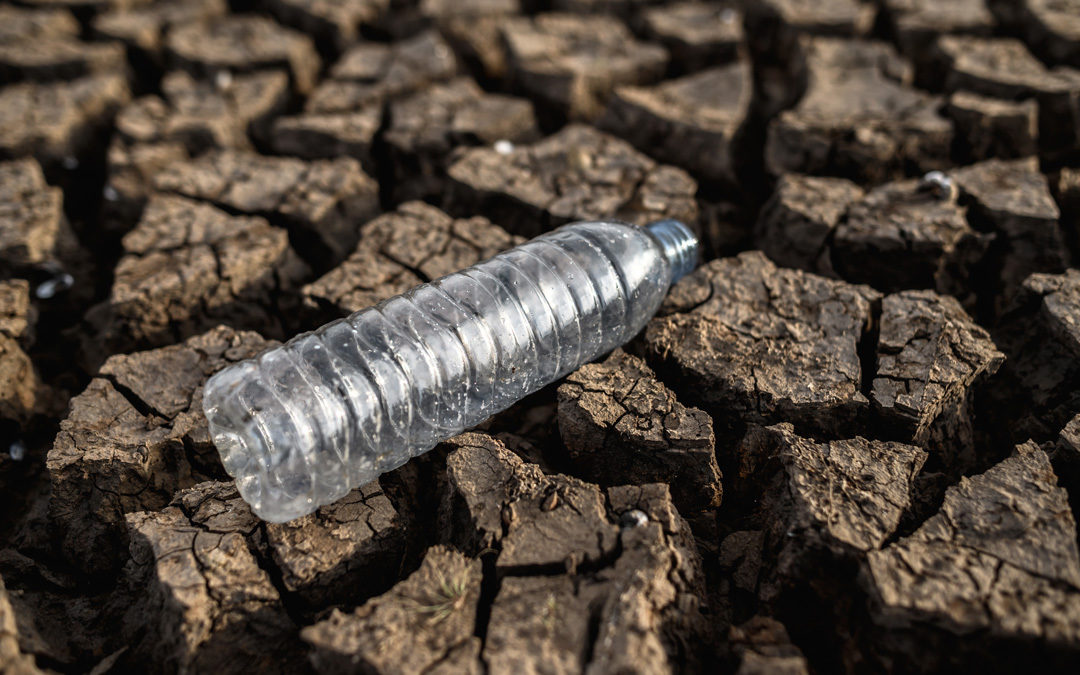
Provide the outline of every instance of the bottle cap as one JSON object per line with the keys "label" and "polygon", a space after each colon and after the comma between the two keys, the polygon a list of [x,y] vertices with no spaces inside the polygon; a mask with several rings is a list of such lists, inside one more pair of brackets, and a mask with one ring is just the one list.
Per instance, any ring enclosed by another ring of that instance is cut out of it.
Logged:
{"label": "bottle cap", "polygon": [[675,283],[692,272],[697,267],[699,243],[696,235],[682,222],[675,220],[662,220],[647,225],[645,229],[658,241],[666,258],[669,262],[672,274],[670,284]]}

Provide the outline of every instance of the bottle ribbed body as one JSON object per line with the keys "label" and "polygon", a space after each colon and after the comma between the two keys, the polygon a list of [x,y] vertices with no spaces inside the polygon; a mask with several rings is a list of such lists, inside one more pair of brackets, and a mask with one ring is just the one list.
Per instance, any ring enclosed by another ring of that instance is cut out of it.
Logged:
{"label": "bottle ribbed body", "polygon": [[648,229],[606,222],[567,225],[456,274],[452,274],[329,324],[217,373],[205,386],[204,404],[213,440],[245,499],[263,519],[279,523],[305,515],[431,448],[629,340],[653,315],[674,278],[692,270],[697,244],[685,226],[667,220]]}

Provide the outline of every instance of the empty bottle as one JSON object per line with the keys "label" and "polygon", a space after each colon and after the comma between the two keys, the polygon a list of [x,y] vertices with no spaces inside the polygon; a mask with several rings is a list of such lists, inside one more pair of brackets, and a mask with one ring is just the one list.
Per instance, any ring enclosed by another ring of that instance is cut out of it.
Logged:
{"label": "empty bottle", "polygon": [[661,221],[643,228],[616,222],[578,223],[564,226],[458,273],[454,273],[336,321],[217,373],[206,384],[203,402],[212,438],[230,475],[234,476],[240,493],[262,519],[277,523],[300,517],[391,470],[627,341],[640,331],[659,306],[671,284],[695,268],[698,244],[692,232],[679,221]]}

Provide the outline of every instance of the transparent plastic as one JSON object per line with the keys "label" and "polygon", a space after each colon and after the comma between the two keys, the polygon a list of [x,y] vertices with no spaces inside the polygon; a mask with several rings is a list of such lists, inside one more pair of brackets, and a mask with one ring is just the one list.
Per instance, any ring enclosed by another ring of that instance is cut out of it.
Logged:
{"label": "transparent plastic", "polygon": [[697,257],[697,239],[683,223],[663,220],[643,228],[617,222],[576,223],[562,227],[469,268],[421,286],[220,371],[206,382],[203,401],[211,436],[241,494],[261,519],[282,523],[304,515],[391,470],[629,340],[646,325],[674,281],[693,270]]}

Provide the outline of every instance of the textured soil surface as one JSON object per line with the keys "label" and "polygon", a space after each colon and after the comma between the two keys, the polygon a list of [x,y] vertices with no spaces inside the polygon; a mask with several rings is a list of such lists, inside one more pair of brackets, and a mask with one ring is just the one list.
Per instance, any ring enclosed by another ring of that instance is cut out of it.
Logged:
{"label": "textured soil surface", "polygon": [[[484,674],[1076,672],[1080,659],[1080,296],[1080,224],[1080,1],[1070,0],[731,0],[0,0],[0,673],[273,673]],[[280,526],[256,519],[221,466],[200,405],[211,374],[283,340],[470,265],[567,222],[605,217],[642,224],[676,217],[701,235],[702,266],[672,289],[658,314],[632,342],[318,512]]]}

